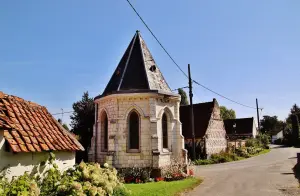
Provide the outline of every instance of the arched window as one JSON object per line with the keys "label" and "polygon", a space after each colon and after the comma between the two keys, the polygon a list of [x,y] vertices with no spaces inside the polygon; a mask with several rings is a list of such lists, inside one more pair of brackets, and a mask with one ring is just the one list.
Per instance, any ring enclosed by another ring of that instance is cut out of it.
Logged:
{"label": "arched window", "polygon": [[137,112],[136,111],[132,111],[130,114],[129,119],[129,149],[132,150],[139,150],[140,143],[139,140],[139,116]]}
{"label": "arched window", "polygon": [[101,118],[101,150],[104,151],[104,152],[108,150],[108,118],[106,112],[103,112]]}
{"label": "arched window", "polygon": [[164,113],[162,117],[162,136],[163,144],[163,148],[168,148],[168,122],[166,114]]}

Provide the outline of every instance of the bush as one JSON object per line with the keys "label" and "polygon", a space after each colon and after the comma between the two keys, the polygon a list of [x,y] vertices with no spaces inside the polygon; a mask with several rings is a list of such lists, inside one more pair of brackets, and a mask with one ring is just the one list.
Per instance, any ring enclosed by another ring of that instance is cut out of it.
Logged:
{"label": "bush", "polygon": [[181,180],[187,177],[186,171],[187,165],[182,161],[174,159],[172,159],[170,165],[168,165],[162,168],[162,177],[167,181]]}
{"label": "bush", "polygon": [[214,164],[213,160],[209,159],[198,159],[200,160],[196,160],[192,163],[195,165],[205,165]]}
{"label": "bush", "polygon": [[260,134],[255,138],[247,139],[245,145],[247,147],[263,148],[268,149],[270,142],[270,137],[268,135],[264,134]]}
{"label": "bush", "polygon": [[138,183],[143,182],[143,183],[151,181],[150,180],[150,176],[152,169],[150,168],[142,168],[135,167],[131,168],[127,168],[121,169],[119,171],[118,177],[123,181],[126,183]]}
{"label": "bush", "polygon": [[32,196],[63,196],[67,195],[74,196],[83,196],[87,195],[92,196],[100,195],[119,196],[128,196],[130,193],[119,180],[117,176],[117,170],[113,168],[109,168],[106,163],[103,168],[98,164],[88,164],[83,162],[73,168],[71,168],[61,174],[56,164],[52,163],[55,156],[52,153],[48,161],[52,167],[47,171],[45,173],[41,179],[37,174],[30,175],[26,173],[23,175],[13,179],[10,183],[7,179],[0,175],[0,196],[21,196],[25,195]]}
{"label": "bush", "polygon": [[237,156],[245,158],[249,158],[252,156],[248,153],[247,148],[248,147],[242,147],[244,148],[239,148],[235,150],[235,151],[237,155]]}
{"label": "bush", "polygon": [[18,177],[13,179],[10,183],[9,187],[7,187],[5,191],[7,196],[14,196],[25,195],[36,196],[40,195],[40,190],[35,180],[31,177],[30,177],[28,173],[24,173],[24,175]]}
{"label": "bush", "polygon": [[269,146],[270,142],[270,136],[266,134],[259,134],[256,139],[259,141],[260,141],[261,145],[260,147],[267,148]]}
{"label": "bush", "polygon": [[235,154],[228,152],[219,152],[221,153],[211,155],[211,158],[206,160],[197,160],[193,162],[196,165],[204,165],[220,163],[230,162],[233,161],[238,160],[239,157]]}

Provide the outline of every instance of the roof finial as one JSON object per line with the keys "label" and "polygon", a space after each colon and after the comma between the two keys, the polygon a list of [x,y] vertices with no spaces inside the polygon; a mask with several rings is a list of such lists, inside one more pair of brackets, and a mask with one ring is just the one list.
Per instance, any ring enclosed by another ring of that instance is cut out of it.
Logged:
{"label": "roof finial", "polygon": [[136,30],[136,33],[140,33],[140,31],[138,30]]}

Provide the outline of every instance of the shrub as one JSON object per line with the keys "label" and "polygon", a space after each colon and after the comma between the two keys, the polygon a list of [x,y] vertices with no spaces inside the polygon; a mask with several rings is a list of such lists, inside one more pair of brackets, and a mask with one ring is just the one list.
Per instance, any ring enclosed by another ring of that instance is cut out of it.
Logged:
{"label": "shrub", "polygon": [[237,156],[245,158],[248,158],[252,156],[248,153],[247,148],[248,147],[242,147],[244,148],[239,148],[235,150],[235,151],[237,155]]}
{"label": "shrub", "polygon": [[260,141],[254,138],[250,138],[252,139],[247,139],[245,143],[245,146],[248,147],[257,147],[261,145]]}
{"label": "shrub", "polygon": [[150,176],[152,169],[150,168],[142,168],[135,167],[131,168],[127,168],[121,169],[119,171],[119,175],[118,175],[121,180],[122,180],[126,183],[139,183],[144,182],[142,183],[149,182],[150,180]]}
{"label": "shrub", "polygon": [[196,165],[204,165],[213,164],[214,162],[210,159],[198,159],[200,160],[195,160],[193,163]]}
{"label": "shrub", "polygon": [[54,155],[50,155],[49,162],[52,167],[44,174],[43,178],[25,173],[25,174],[14,179],[10,182],[2,176],[0,176],[0,196],[24,196],[22,195],[35,196],[41,195],[44,196],[63,196],[67,195],[78,196],[83,196],[87,195],[92,196],[100,195],[119,196],[126,196],[130,194],[118,178],[116,169],[112,168],[109,168],[107,164],[103,168],[98,164],[88,164],[83,162],[73,168],[71,168],[61,174],[57,166],[53,161]]}
{"label": "shrub", "polygon": [[269,136],[266,134],[259,134],[256,139],[261,143],[260,147],[267,148],[270,143],[270,136]]}
{"label": "shrub", "polygon": [[228,152],[223,152],[223,151],[217,154],[213,154],[211,157],[211,160],[215,163],[221,163],[233,161],[238,159],[238,156],[235,154]]}
{"label": "shrub", "polygon": [[228,152],[219,152],[221,153],[211,155],[211,158],[206,160],[198,160],[194,161],[194,164],[197,165],[204,165],[220,163],[230,162],[236,160],[238,160],[239,157],[235,154]]}
{"label": "shrub", "polygon": [[11,182],[9,187],[7,187],[6,192],[5,190],[7,196],[14,196],[25,195],[36,196],[40,195],[40,190],[35,180],[31,177],[30,177],[28,173],[23,173],[25,174],[16,178],[13,178]]}
{"label": "shrub", "polygon": [[166,181],[182,180],[183,179],[187,177],[186,170],[187,166],[185,162],[179,160],[173,159],[172,158],[170,165],[168,165],[162,168],[162,177],[164,177]]}

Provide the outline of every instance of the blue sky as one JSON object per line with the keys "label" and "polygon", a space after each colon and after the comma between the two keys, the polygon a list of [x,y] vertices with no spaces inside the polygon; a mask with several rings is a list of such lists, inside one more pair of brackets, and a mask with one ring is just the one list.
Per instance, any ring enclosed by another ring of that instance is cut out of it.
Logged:
{"label": "blue sky", "polygon": [[[131,1],[167,49],[183,69],[187,70],[187,63],[191,64],[193,78],[212,89],[233,99],[248,105],[255,106],[255,97],[259,99],[263,115],[277,115],[281,120],[286,117],[293,103],[299,103],[300,92],[297,88],[299,83],[300,63],[300,1],[296,0],[284,1],[280,0],[222,1],[224,0],[209,1],[191,0],[187,1],[155,0]],[[108,81],[136,30],[139,29],[151,52],[169,84],[173,89],[187,85],[187,80],[166,55],[124,0],[113,1],[103,0],[95,0],[87,1],[71,0],[37,1],[27,0],[25,1],[0,1],[0,90],[8,94],[12,94],[38,103],[45,106],[53,113],[58,113],[62,107],[66,112],[72,110],[72,103],[80,99],[84,91],[88,91],[92,97],[102,93]],[[237,117],[243,117],[256,116],[256,111],[232,103],[200,87],[195,86],[195,102],[211,101],[215,96],[220,104],[236,110]],[[69,123],[69,118],[66,114],[63,120]]]}

